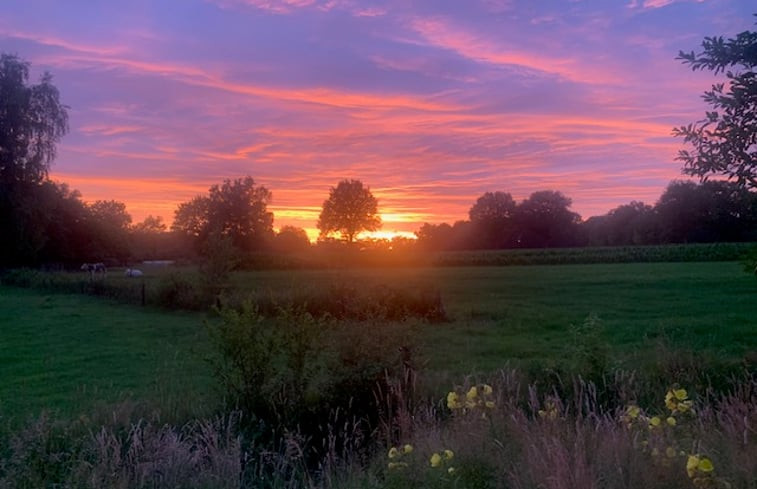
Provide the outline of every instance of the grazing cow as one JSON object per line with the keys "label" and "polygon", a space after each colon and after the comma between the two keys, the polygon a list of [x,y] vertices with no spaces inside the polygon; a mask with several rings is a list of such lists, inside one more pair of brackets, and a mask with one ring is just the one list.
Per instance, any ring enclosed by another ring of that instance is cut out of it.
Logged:
{"label": "grazing cow", "polygon": [[81,270],[89,272],[90,280],[94,280],[95,276],[99,274],[103,279],[107,275],[107,271],[106,267],[103,263],[100,262],[96,263],[85,263],[81,266]]}
{"label": "grazing cow", "polygon": [[128,277],[139,277],[143,276],[143,272],[141,270],[137,269],[133,269],[127,268],[125,272],[125,276]]}

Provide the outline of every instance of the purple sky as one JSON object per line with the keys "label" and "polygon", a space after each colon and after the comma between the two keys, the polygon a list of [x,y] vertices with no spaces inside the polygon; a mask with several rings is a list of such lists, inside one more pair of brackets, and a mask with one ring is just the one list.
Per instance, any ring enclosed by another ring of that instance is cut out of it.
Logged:
{"label": "purple sky", "polygon": [[753,5],[743,0],[538,0],[394,0],[379,2],[351,0],[165,0],[117,2],[86,0],[3,0],[0,10],[0,52],[14,53],[32,63],[35,82],[41,70],[50,70],[70,113],[71,132],[62,140],[51,176],[80,190],[86,200],[113,199],[123,201],[137,222],[150,213],[171,221],[176,206],[225,179],[250,175],[272,192],[276,227],[289,224],[313,230],[328,189],[347,177],[361,179],[378,197],[386,231],[415,231],[424,222],[451,222],[466,218],[470,206],[486,191],[508,191],[519,201],[538,189],[560,190],[573,199],[573,209],[586,218],[637,199],[653,204],[670,180],[682,177],[675,157],[684,142],[671,136],[671,128],[703,117],[706,107],[700,96],[717,79],[709,72],[695,73],[674,59],[679,50],[699,50],[703,36],[730,36],[754,28]]}

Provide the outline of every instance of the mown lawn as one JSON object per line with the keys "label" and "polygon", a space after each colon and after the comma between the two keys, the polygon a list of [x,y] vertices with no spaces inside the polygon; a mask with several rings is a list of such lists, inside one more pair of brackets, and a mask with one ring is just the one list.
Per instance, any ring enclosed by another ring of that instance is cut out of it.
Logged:
{"label": "mown lawn", "polygon": [[[600,319],[599,339],[608,346],[612,361],[630,368],[641,362],[654,362],[660,345],[734,362],[746,358],[754,364],[757,347],[757,281],[734,262],[648,263],[547,266],[274,271],[238,273],[234,280],[236,287],[271,295],[302,289],[327,287],[336,283],[359,287],[386,286],[405,290],[438,289],[450,321],[419,325],[419,338],[423,344],[420,362],[433,372],[455,376],[496,369],[506,364],[548,367],[570,361],[581,340],[572,336],[571,325],[580,325],[592,314]],[[171,410],[207,409],[215,402],[210,371],[202,358],[208,353],[202,314],[164,311],[118,304],[87,296],[54,294],[0,286],[0,416],[30,415],[46,407],[77,414],[97,403],[133,398]]]}

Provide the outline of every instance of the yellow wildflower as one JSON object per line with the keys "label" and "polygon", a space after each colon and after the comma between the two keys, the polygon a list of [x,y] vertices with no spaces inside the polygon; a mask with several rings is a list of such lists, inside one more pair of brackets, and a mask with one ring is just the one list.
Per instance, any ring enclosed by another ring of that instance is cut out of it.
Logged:
{"label": "yellow wildflower", "polygon": [[676,426],[677,422],[675,418],[671,416],[667,418],[666,421],[669,426]]}
{"label": "yellow wildflower", "polygon": [[495,403],[492,401],[486,401],[485,404],[486,407],[490,409],[494,408],[495,407]]}
{"label": "yellow wildflower", "polygon": [[700,462],[700,458],[696,455],[691,455],[690,453],[687,460],[686,469],[689,477],[692,478],[695,474]]}
{"label": "yellow wildflower", "polygon": [[454,458],[454,452],[451,450],[447,449],[445,450],[444,451],[444,457],[447,459],[445,460],[450,460]]}
{"label": "yellow wildflower", "polygon": [[469,389],[469,390],[466,394],[466,398],[469,400],[475,400],[478,396],[477,388],[474,386]]}
{"label": "yellow wildflower", "polygon": [[483,389],[484,395],[491,395],[493,392],[493,390],[491,386],[487,384],[483,384]]}
{"label": "yellow wildflower", "polygon": [[462,408],[463,406],[462,402],[461,402],[457,393],[452,391],[447,394],[447,404],[448,408],[453,410]]}
{"label": "yellow wildflower", "polygon": [[407,467],[407,463],[403,462],[390,462],[388,465],[388,469],[391,470]]}
{"label": "yellow wildflower", "polygon": [[650,429],[652,429],[660,426],[661,422],[661,419],[657,416],[653,416],[649,421],[649,425]]}
{"label": "yellow wildflower", "polygon": [[704,457],[699,460],[699,461],[697,465],[697,469],[703,472],[708,473],[713,471],[714,467],[710,459]]}
{"label": "yellow wildflower", "polygon": [[672,390],[669,390],[667,394],[665,394],[665,407],[671,410],[671,411],[675,411],[676,409],[675,395]]}
{"label": "yellow wildflower", "polygon": [[682,413],[687,411],[691,409],[692,403],[692,401],[688,400],[681,402],[677,404],[677,410]]}
{"label": "yellow wildflower", "polygon": [[391,447],[388,453],[388,457],[391,459],[392,459],[396,458],[399,454],[399,453],[396,447]]}
{"label": "yellow wildflower", "polygon": [[687,395],[687,391],[684,389],[680,389],[673,391],[674,394],[676,399],[680,401],[686,400],[688,396]]}
{"label": "yellow wildflower", "polygon": [[453,467],[449,467],[447,470],[448,474],[452,475],[453,474],[454,474],[456,469]]}
{"label": "yellow wildflower", "polygon": [[435,468],[440,466],[442,461],[442,457],[437,453],[433,453],[433,454],[430,458],[430,465]]}
{"label": "yellow wildflower", "polygon": [[412,452],[413,450],[413,446],[409,444],[405,444],[403,448],[403,452],[406,454],[408,454]]}
{"label": "yellow wildflower", "polygon": [[630,419],[635,419],[639,416],[640,412],[640,408],[638,406],[634,405],[630,405],[627,407],[626,414]]}

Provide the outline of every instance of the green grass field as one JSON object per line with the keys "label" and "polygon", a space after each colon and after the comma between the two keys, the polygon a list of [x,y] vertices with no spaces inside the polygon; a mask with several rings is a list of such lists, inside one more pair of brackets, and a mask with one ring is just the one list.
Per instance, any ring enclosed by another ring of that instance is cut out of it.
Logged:
{"label": "green grass field", "polygon": [[201,358],[207,353],[201,315],[178,312],[160,312],[116,304],[90,297],[64,294],[42,294],[33,290],[0,287],[0,413],[8,416],[34,414],[45,408],[59,410],[64,414],[77,414],[88,411],[96,404],[127,400],[135,400],[158,404],[164,409],[173,405],[177,409],[191,408],[192,400],[199,396],[206,398],[210,385],[210,376]]}
{"label": "green grass field", "polygon": [[[246,290],[272,294],[339,283],[365,287],[379,284],[406,290],[438,289],[450,321],[419,325],[423,359],[430,371],[456,376],[497,369],[507,364],[555,365],[568,360],[576,345],[570,329],[593,314],[601,320],[600,338],[609,346],[612,361],[630,368],[640,361],[654,362],[656,347],[661,344],[736,363],[748,356],[753,363],[757,342],[757,281],[735,262],[645,263],[552,266],[279,271],[243,272],[233,277],[236,285]],[[88,296],[44,293],[26,289],[0,287],[0,413],[9,416],[33,414],[46,407],[73,413],[89,410],[94,404],[130,398],[176,409],[188,409],[213,402],[212,379],[203,358],[208,352],[203,329],[204,314],[165,311],[118,304]],[[146,280],[157,280],[157,276],[148,274]]]}
{"label": "green grass field", "polygon": [[271,291],[326,286],[331,283],[356,283],[362,286],[381,285],[412,289],[437,288],[452,322],[423,326],[428,360],[434,370],[443,369],[460,374],[499,368],[508,360],[558,361],[564,355],[571,325],[580,325],[590,315],[597,315],[603,326],[603,336],[619,359],[648,350],[651,345],[663,340],[672,346],[691,349],[737,360],[757,347],[757,281],[734,262],[711,262],[707,263],[648,263],[505,267],[428,268],[338,271],[248,272],[237,278],[237,285]]}

